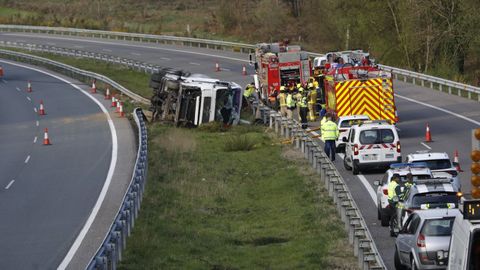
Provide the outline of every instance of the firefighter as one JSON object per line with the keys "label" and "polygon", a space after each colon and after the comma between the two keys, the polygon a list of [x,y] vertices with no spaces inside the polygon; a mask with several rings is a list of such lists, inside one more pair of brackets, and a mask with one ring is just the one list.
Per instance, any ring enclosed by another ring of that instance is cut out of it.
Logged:
{"label": "firefighter", "polygon": [[292,88],[291,86],[286,96],[287,114],[287,118],[289,119],[293,119],[293,117],[294,111],[296,107],[296,103],[294,95],[295,90],[294,92],[293,86]]}
{"label": "firefighter", "polygon": [[308,102],[308,120],[313,122],[314,121],[316,120],[315,109],[317,97],[317,92],[315,88],[313,83],[309,83],[308,86],[308,92],[307,96]]}
{"label": "firefighter", "polygon": [[300,83],[298,84],[297,85],[297,91],[295,95],[295,99],[297,103],[297,108],[296,113],[298,121],[299,120],[301,119],[300,114],[300,105],[303,95],[303,94],[305,90]]}
{"label": "firefighter", "polygon": [[[255,88],[254,83],[250,83],[252,84],[247,84],[247,85],[243,94],[243,102],[241,103],[245,104],[245,107],[251,107],[252,99],[254,98],[253,95],[255,91]],[[243,105],[242,107],[244,107]]]}
{"label": "firefighter", "polygon": [[287,115],[287,106],[286,97],[287,97],[285,85],[280,87],[280,92],[277,97],[277,100],[279,104],[280,108],[280,113],[282,117],[288,116]]}
{"label": "firefighter", "polygon": [[339,135],[339,132],[338,127],[336,123],[332,121],[332,117],[330,114],[327,118],[326,122],[321,126],[321,135],[325,143],[324,151],[331,160],[332,162],[335,161],[335,153],[336,147],[335,142]]}
{"label": "firefighter", "polygon": [[302,129],[306,129],[308,126],[308,121],[307,116],[309,108],[308,102],[307,95],[306,91],[303,91],[299,104],[299,112],[301,121]]}

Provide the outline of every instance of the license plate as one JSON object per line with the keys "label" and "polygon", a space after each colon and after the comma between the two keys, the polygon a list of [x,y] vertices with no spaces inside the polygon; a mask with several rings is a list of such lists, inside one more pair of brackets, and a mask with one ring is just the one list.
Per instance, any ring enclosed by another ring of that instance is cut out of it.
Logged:
{"label": "license plate", "polygon": [[369,161],[378,159],[377,158],[377,156],[375,155],[365,155],[363,156],[364,160]]}
{"label": "license plate", "polygon": [[394,154],[387,154],[386,153],[385,158],[389,159],[390,157],[390,159],[394,157]]}

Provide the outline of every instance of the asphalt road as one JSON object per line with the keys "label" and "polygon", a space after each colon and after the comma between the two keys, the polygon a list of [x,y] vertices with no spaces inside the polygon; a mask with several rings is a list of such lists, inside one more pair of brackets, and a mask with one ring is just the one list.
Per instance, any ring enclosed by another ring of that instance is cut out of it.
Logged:
{"label": "asphalt road", "polygon": [[[105,116],[96,103],[71,85],[39,72],[1,62],[6,74],[0,82],[0,195],[0,269],[55,269],[64,257],[78,233],[87,219],[105,181],[109,167],[112,151],[111,133]],[[52,146],[43,146],[43,128],[48,128]],[[35,110],[39,107],[40,100],[44,101],[47,115],[39,116]],[[27,80],[31,80],[34,92],[26,93]]]}
{"label": "asphalt road", "polygon": [[[470,174],[467,170],[469,166],[469,155],[471,147],[471,129],[475,128],[480,126],[480,108],[479,103],[462,98],[445,94],[429,89],[401,82],[395,80],[396,103],[400,119],[398,126],[403,156],[418,150],[427,150],[447,152],[452,159],[454,151],[458,150],[460,154],[460,161],[466,172],[460,173],[463,188],[467,193],[470,189]],[[200,73],[223,80],[234,81],[242,85],[251,81],[251,76],[241,76],[242,66],[246,65],[249,74],[253,74],[253,68],[248,65],[248,56],[244,54],[223,51],[148,43],[130,42],[100,39],[17,33],[0,33],[0,39],[7,41],[13,41],[47,45],[108,54],[133,59],[144,62],[183,69],[196,73]],[[383,172],[368,172],[358,177],[354,176],[343,168],[342,160],[337,159],[337,167],[347,183],[356,201],[359,206],[385,262],[389,269],[394,269],[393,265],[394,239],[390,237],[387,229],[380,226],[377,217],[376,205],[370,194],[376,190],[372,182],[381,178]],[[425,133],[425,126],[428,122],[430,126],[434,142],[423,145]],[[216,61],[220,64],[222,71],[216,73],[215,68]]]}

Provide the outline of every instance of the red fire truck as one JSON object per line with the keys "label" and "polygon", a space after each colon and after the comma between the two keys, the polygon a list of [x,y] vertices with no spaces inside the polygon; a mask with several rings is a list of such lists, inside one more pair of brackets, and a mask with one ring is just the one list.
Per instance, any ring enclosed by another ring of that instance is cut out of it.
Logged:
{"label": "red fire truck", "polygon": [[296,45],[288,45],[288,41],[267,44],[267,43],[256,44],[255,55],[250,55],[250,61],[254,62],[260,85],[262,99],[273,101],[275,100],[276,92],[280,90],[281,85],[285,86],[291,83],[306,83],[310,77],[311,67],[307,52],[301,50],[301,47]]}

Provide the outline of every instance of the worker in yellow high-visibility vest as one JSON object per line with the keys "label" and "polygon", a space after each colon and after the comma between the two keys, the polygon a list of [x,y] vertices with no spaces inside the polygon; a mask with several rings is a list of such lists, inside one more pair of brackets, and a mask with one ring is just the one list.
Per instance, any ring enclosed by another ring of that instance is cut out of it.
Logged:
{"label": "worker in yellow high-visibility vest", "polygon": [[321,127],[321,134],[325,144],[324,150],[327,155],[331,160],[331,161],[335,161],[335,155],[336,147],[335,142],[339,135],[339,132],[338,127],[336,123],[332,121],[332,116],[329,114],[326,121]]}
{"label": "worker in yellow high-visibility vest", "polygon": [[287,97],[286,90],[285,86],[281,86],[280,89],[280,93],[278,94],[277,99],[279,103],[280,109],[280,113],[282,117],[288,116],[287,115],[287,103],[286,99]]}

